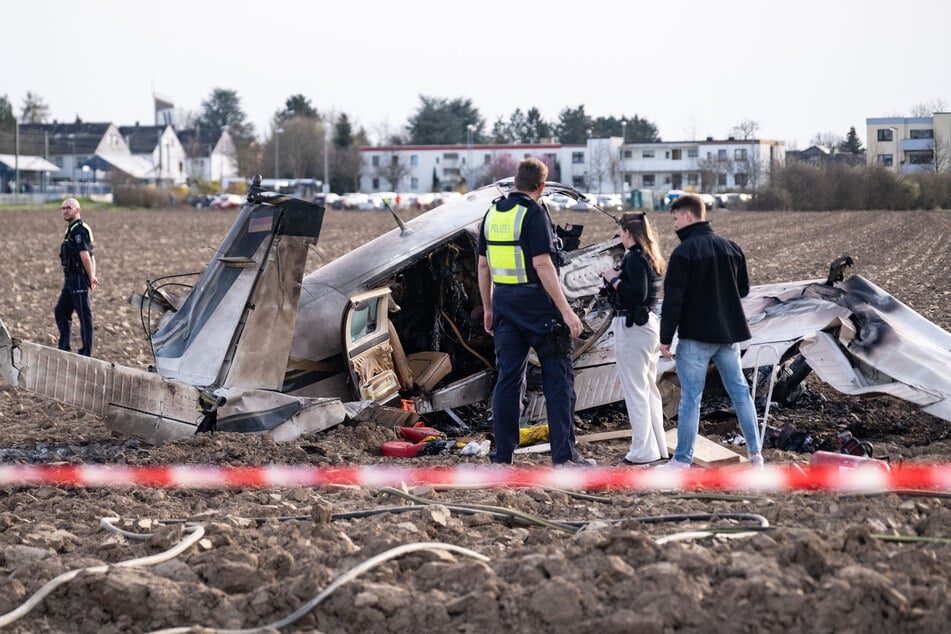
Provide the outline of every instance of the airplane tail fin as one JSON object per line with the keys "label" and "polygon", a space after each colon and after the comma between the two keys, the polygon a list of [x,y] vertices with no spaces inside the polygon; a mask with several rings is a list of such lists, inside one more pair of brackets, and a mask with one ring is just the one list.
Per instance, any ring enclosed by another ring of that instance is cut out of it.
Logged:
{"label": "airplane tail fin", "polygon": [[324,207],[253,188],[237,219],[181,308],[152,335],[158,375],[202,387],[223,388],[237,387],[276,390],[282,386],[298,311],[301,286],[309,246],[316,243],[322,225]]}

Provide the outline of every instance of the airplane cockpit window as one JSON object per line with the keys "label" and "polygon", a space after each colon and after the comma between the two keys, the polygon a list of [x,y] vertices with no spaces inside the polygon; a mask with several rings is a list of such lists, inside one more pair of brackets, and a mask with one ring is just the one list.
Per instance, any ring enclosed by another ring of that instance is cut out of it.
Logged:
{"label": "airplane cockpit window", "polygon": [[378,324],[377,320],[379,303],[380,297],[362,301],[355,305],[351,313],[350,326],[350,337],[351,343],[356,342],[365,337],[378,331]]}

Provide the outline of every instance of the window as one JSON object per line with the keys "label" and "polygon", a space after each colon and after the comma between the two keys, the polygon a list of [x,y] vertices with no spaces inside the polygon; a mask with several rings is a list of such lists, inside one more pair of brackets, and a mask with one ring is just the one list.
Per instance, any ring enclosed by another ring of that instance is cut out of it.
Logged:
{"label": "window", "polygon": [[644,187],[653,187],[655,184],[655,174],[644,174],[642,177],[642,182]]}
{"label": "window", "polygon": [[671,156],[672,160],[681,160],[682,156],[682,150],[680,149],[673,149],[671,152]]}
{"label": "window", "polygon": [[572,181],[572,186],[577,189],[584,190],[585,186],[584,176],[573,176]]}
{"label": "window", "polygon": [[643,150],[642,153],[642,157],[645,158],[654,158],[655,156],[655,152],[652,148],[651,150]]}
{"label": "window", "polygon": [[572,152],[571,156],[572,164],[584,164],[584,152]]}
{"label": "window", "polygon": [[375,190],[379,190],[380,186],[380,179],[376,177],[375,176],[372,180],[372,189]]}
{"label": "window", "polygon": [[670,151],[668,150],[669,151],[665,151],[665,159],[670,159]]}
{"label": "window", "polygon": [[633,157],[633,154],[631,150],[623,150],[623,158],[625,159],[629,159]]}
{"label": "window", "polygon": [[923,152],[909,153],[909,163],[913,165],[930,165],[933,161],[933,153],[929,151],[930,152]]}
{"label": "window", "polygon": [[934,131],[931,129],[919,129],[917,130],[909,130],[909,139],[934,139]]}
{"label": "window", "polygon": [[483,158],[483,164],[488,166],[491,162],[492,158],[490,154],[485,154]]}
{"label": "window", "polygon": [[735,149],[734,156],[735,160],[747,160],[747,149]]}
{"label": "window", "polygon": [[410,181],[410,185],[411,189],[415,190],[418,189],[419,184],[418,179],[417,177],[411,177]]}
{"label": "window", "polygon": [[718,174],[718,187],[726,187],[727,185],[727,175],[723,173],[719,173],[721,174]]}
{"label": "window", "polygon": [[418,155],[411,155],[410,158],[410,165],[413,166],[418,166],[419,162],[418,161]]}
{"label": "window", "polygon": [[698,185],[698,176],[695,174],[688,174],[687,179],[688,186],[689,185],[695,186]]}
{"label": "window", "polygon": [[894,130],[890,128],[885,129],[879,129],[877,132],[877,141],[882,142],[889,142],[893,141],[893,134]]}
{"label": "window", "polygon": [[879,164],[885,167],[891,167],[893,164],[893,154],[879,154],[877,158]]}
{"label": "window", "polygon": [[688,148],[687,151],[687,157],[690,158],[698,158],[698,154],[699,154],[698,148]]}
{"label": "window", "polygon": [[748,182],[748,174],[739,172],[734,175],[734,181],[738,187],[745,187]]}
{"label": "window", "polygon": [[718,152],[717,157],[718,161],[723,161],[727,160],[727,150],[725,149],[719,149]]}
{"label": "window", "polygon": [[371,157],[371,165],[374,167],[378,167],[380,163],[379,156],[375,155]]}
{"label": "window", "polygon": [[665,184],[669,185],[671,182],[671,178],[668,174],[668,176],[665,176],[664,180]]}

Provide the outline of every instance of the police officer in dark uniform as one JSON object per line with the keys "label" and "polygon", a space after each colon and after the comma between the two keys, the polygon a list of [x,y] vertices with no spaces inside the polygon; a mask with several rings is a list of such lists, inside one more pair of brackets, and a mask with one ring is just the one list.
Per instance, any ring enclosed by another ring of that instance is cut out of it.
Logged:
{"label": "police officer in dark uniform", "polygon": [[580,318],[573,312],[562,289],[553,257],[558,252],[549,216],[537,202],[543,193],[548,172],[544,163],[533,157],[519,162],[514,182],[515,191],[495,201],[483,220],[478,246],[478,273],[485,329],[494,339],[498,377],[492,401],[495,450],[489,455],[492,463],[511,464],[519,439],[519,427],[529,349],[534,347],[540,363],[547,411],[552,464],[594,464],[579,455],[575,447],[574,426],[574,380],[571,356],[571,338],[580,336],[582,329]]}
{"label": "police officer in dark uniform", "polygon": [[61,208],[64,220],[68,225],[60,250],[60,260],[64,270],[64,284],[54,311],[55,318],[59,332],[58,349],[70,351],[70,346],[73,312],[79,317],[82,347],[79,351],[80,355],[91,356],[93,341],[93,323],[89,293],[97,287],[96,266],[93,251],[94,238],[91,228],[81,220],[81,210],[78,200],[68,197],[63,203]]}

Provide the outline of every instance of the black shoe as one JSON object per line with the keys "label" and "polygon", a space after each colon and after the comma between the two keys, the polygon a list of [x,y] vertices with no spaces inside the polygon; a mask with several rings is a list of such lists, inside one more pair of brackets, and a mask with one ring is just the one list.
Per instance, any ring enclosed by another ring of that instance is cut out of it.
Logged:
{"label": "black shoe", "polygon": [[626,457],[622,457],[621,459],[616,462],[614,466],[623,466],[642,467],[646,467],[657,464],[665,460],[664,458],[660,458],[656,460],[652,461],[644,462],[637,462],[628,460]]}

